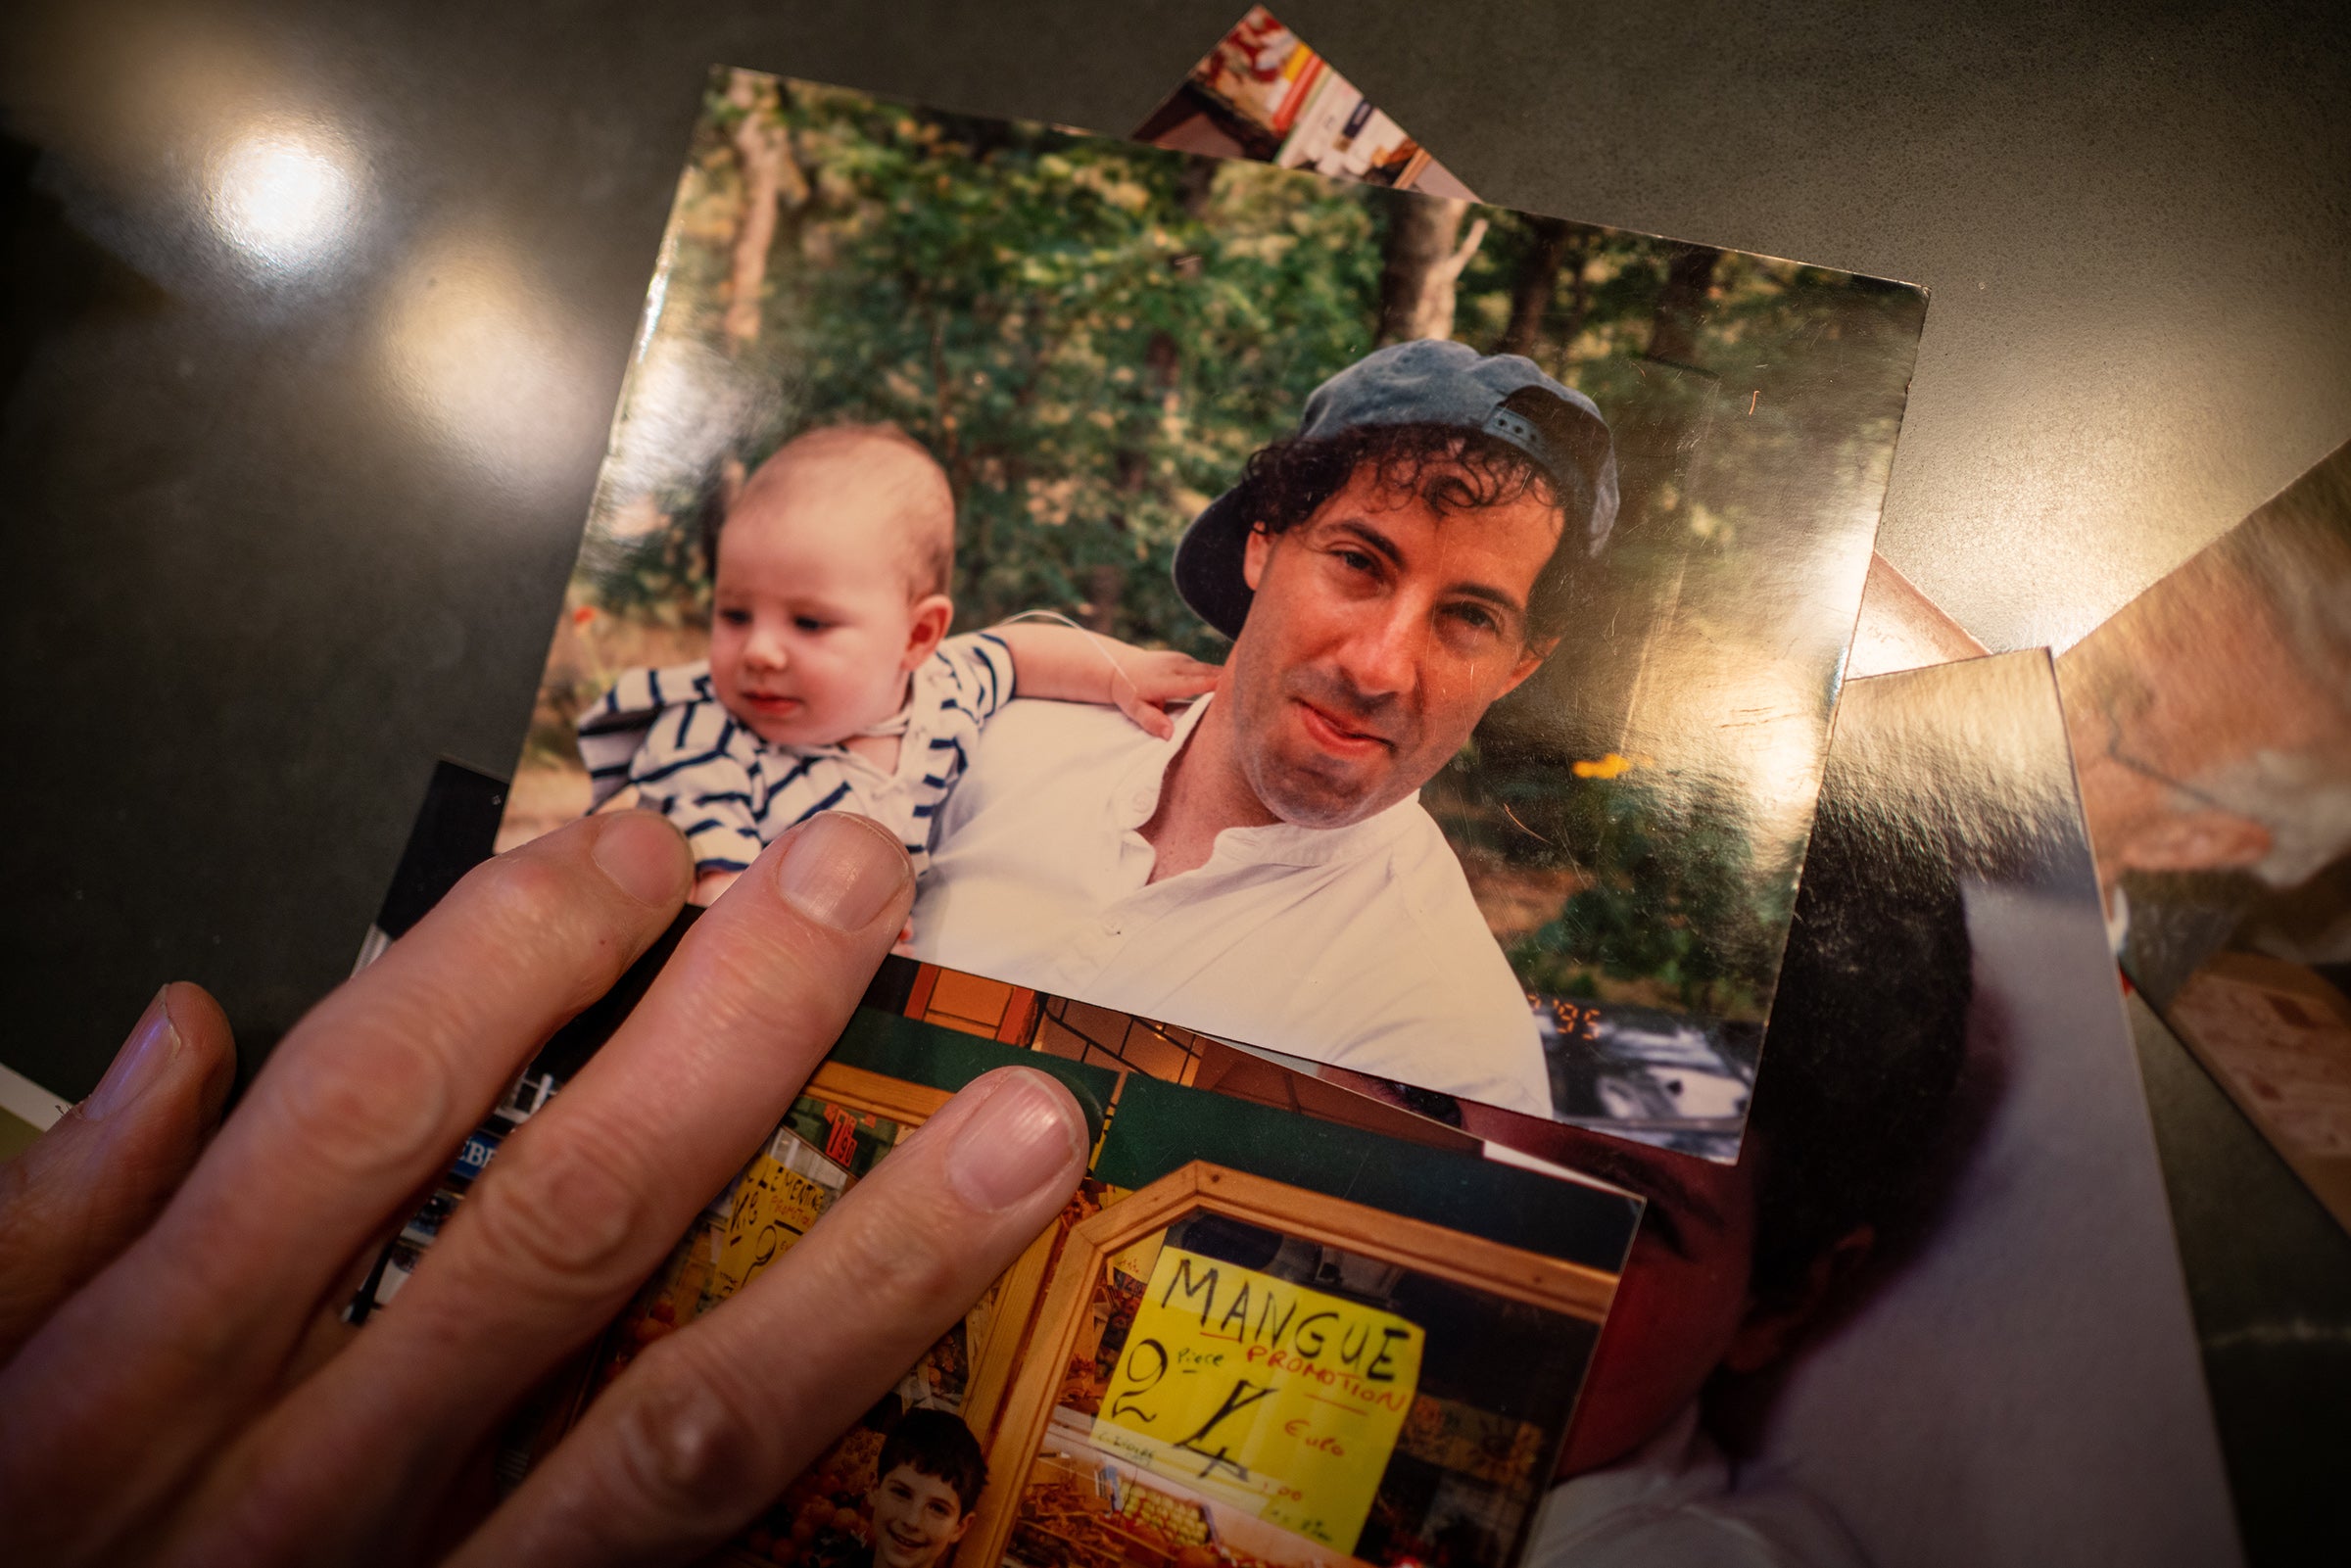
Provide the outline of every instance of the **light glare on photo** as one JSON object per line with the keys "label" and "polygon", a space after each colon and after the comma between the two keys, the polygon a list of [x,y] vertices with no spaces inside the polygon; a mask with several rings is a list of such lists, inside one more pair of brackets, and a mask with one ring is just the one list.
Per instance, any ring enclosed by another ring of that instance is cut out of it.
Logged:
{"label": "light glare on photo", "polygon": [[357,225],[361,193],[355,156],[337,133],[319,124],[280,122],[252,128],[232,142],[211,165],[207,214],[218,235],[266,273],[282,275],[312,270],[330,262],[348,249]]}

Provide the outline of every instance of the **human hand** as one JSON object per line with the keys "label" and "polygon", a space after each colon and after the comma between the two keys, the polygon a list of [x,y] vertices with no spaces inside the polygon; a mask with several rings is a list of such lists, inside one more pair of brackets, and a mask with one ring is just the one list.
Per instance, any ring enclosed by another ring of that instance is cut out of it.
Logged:
{"label": "human hand", "polygon": [[912,901],[904,852],[871,822],[826,813],[782,837],[691,931],[637,1010],[557,1099],[507,1140],[398,1298],[355,1332],[336,1313],[380,1244],[548,1034],[604,990],[673,919],[693,878],[684,841],[657,816],[627,814],[583,821],[481,866],[377,963],[327,997],[281,1043],[234,1114],[210,1137],[232,1069],[226,1020],[195,986],[160,993],[95,1095],[0,1174],[0,1478],[11,1562],[258,1563],[384,1560],[591,1564],[683,1559],[719,1542],[769,1500],[911,1364],[1061,1209],[1081,1170],[1085,1122],[1065,1089],[1028,1069],[991,1072],[956,1097],[727,1307],[645,1351],[512,1497],[491,1508],[481,1462],[501,1419],[548,1370],[600,1330],[783,1115],[847,1017]]}
{"label": "human hand", "polygon": [[714,871],[697,875],[688,901],[696,906],[706,908],[713,904],[743,873]]}
{"label": "human hand", "polygon": [[1199,697],[1215,688],[1223,669],[1176,651],[1140,649],[1105,639],[1115,664],[1110,683],[1112,700],[1127,717],[1157,738],[1171,738],[1175,728],[1165,709],[1167,703]]}

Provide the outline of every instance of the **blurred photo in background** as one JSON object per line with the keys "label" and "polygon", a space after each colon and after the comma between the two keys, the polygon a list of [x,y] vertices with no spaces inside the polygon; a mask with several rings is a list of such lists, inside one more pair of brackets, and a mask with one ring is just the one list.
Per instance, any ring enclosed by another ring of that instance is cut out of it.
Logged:
{"label": "blurred photo in background", "polygon": [[2351,1226],[2351,447],[2340,448],[2062,656],[2058,670],[2110,931],[2127,974],[2339,1220]]}

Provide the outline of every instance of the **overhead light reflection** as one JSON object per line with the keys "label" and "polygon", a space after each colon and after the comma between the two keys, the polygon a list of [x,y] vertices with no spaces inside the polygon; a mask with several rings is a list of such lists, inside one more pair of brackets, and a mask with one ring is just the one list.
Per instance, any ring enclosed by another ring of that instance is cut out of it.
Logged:
{"label": "overhead light reflection", "polygon": [[453,237],[424,248],[393,283],[379,338],[386,372],[402,402],[439,441],[505,489],[534,490],[573,476],[583,460],[593,461],[601,411],[592,396],[597,383],[580,349],[579,334],[551,307],[547,291],[508,247],[481,237]]}
{"label": "overhead light reflection", "polygon": [[271,121],[234,138],[211,163],[207,214],[217,234],[268,273],[284,275],[316,269],[348,249],[356,229],[362,193],[352,149],[331,127],[309,121]]}

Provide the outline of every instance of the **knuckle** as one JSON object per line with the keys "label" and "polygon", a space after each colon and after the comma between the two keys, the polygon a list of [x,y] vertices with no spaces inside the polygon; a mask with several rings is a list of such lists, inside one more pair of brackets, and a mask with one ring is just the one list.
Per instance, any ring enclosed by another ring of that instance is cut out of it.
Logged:
{"label": "knuckle", "polygon": [[468,878],[479,878],[461,902],[453,901],[452,912],[468,927],[467,942],[492,945],[507,956],[507,974],[534,973],[549,960],[569,954],[596,922],[613,905],[598,898],[577,865],[529,845],[484,865]]}
{"label": "knuckle", "polygon": [[[967,1288],[959,1236],[940,1222],[938,1212],[924,1206],[889,1201],[844,1206],[826,1217],[826,1223],[840,1225],[831,1250],[834,1275],[871,1304],[877,1320],[891,1312],[954,1310],[969,1303],[959,1299],[977,1293]],[[877,1190],[870,1197],[886,1197]]]}
{"label": "knuckle", "polygon": [[584,879],[571,865],[532,843],[487,862],[468,875],[467,902],[483,919],[529,929],[543,926],[551,914],[577,903]]}
{"label": "knuckle", "polygon": [[591,1126],[575,1124],[533,1137],[528,1131],[517,1136],[492,1164],[466,1206],[476,1251],[498,1260],[504,1270],[525,1272],[539,1289],[599,1291],[625,1267],[627,1246],[638,1231],[644,1182],[631,1177],[635,1166],[616,1140],[599,1139]]}
{"label": "knuckle", "polygon": [[672,964],[682,992],[693,995],[698,1032],[707,1040],[763,1038],[795,1046],[810,1043],[809,1036],[821,1028],[826,1043],[838,1032],[839,1019],[827,1026],[819,1004],[843,989],[821,948],[824,939],[795,918],[739,924],[710,931],[711,939],[695,945],[690,954],[683,946]]}
{"label": "knuckle", "polygon": [[657,1520],[706,1529],[714,1519],[756,1505],[767,1497],[769,1464],[761,1427],[740,1409],[722,1382],[690,1354],[682,1354],[669,1343],[655,1346],[638,1359],[639,1388],[616,1414],[611,1452],[624,1502]]}
{"label": "knuckle", "polygon": [[444,1064],[419,1038],[396,1031],[371,1031],[331,1055],[290,1062],[276,1097],[288,1152],[340,1176],[359,1177],[405,1169],[431,1157],[448,1117],[450,1088]]}

